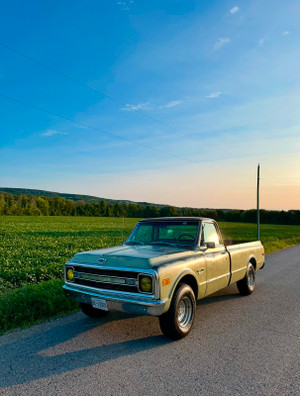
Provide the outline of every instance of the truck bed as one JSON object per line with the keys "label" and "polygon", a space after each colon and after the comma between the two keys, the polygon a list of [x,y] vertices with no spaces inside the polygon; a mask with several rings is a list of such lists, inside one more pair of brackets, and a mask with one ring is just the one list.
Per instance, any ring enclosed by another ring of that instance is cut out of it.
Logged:
{"label": "truck bed", "polygon": [[256,269],[259,269],[263,266],[265,258],[263,245],[262,245],[261,241],[255,241],[251,242],[247,242],[230,245],[226,245],[227,250],[230,254],[231,266],[231,279],[230,283],[233,283],[240,279],[245,275],[247,263],[250,261],[254,262]]}

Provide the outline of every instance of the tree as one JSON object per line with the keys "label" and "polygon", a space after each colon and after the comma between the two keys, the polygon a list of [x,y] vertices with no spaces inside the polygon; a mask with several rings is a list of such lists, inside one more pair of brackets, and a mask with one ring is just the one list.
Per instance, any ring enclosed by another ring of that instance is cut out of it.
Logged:
{"label": "tree", "polygon": [[4,215],[5,213],[5,208],[6,204],[5,202],[5,198],[4,194],[0,194],[0,215]]}
{"label": "tree", "polygon": [[105,217],[107,214],[107,205],[106,201],[102,200],[100,203],[100,216],[101,216]]}
{"label": "tree", "polygon": [[48,216],[50,212],[50,209],[49,200],[45,198],[41,197],[37,197],[36,199],[36,203],[37,207],[40,211],[40,213],[44,216]]}

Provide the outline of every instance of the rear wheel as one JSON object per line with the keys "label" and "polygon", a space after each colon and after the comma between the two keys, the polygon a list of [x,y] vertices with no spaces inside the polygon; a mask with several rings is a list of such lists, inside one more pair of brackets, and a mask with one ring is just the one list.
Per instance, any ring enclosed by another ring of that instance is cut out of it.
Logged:
{"label": "rear wheel", "polygon": [[80,303],[80,307],[83,313],[88,316],[92,318],[99,318],[104,316],[108,314],[108,311],[106,311],[94,308],[91,305],[83,303]]}
{"label": "rear wheel", "polygon": [[161,316],[159,318],[160,326],[163,333],[168,337],[172,339],[177,340],[186,336],[190,331],[194,322],[195,312],[196,303],[194,293],[192,289],[189,285],[185,284],[180,284],[178,288],[173,297],[169,310]]}
{"label": "rear wheel", "polygon": [[250,262],[249,261],[247,268],[246,274],[245,277],[241,280],[237,282],[237,286],[239,291],[242,295],[249,295],[254,291],[255,287],[255,270],[254,265]]}

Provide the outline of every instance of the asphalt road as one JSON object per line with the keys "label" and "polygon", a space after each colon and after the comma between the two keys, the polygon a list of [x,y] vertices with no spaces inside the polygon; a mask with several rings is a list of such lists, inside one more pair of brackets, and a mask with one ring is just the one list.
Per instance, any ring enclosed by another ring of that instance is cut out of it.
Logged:
{"label": "asphalt road", "polygon": [[257,272],[257,285],[254,293],[247,297],[241,297],[234,286],[199,302],[193,329],[189,336],[177,342],[171,342],[161,334],[157,318],[132,316],[119,313],[112,313],[104,319],[95,320],[78,313],[24,330],[12,332],[0,337],[0,395],[190,395],[300,395],[300,245],[268,255],[265,268]]}

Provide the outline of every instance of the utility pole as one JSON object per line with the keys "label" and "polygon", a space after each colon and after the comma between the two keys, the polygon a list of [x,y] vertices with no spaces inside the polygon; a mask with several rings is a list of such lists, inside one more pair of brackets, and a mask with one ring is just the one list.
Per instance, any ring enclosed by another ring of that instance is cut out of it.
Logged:
{"label": "utility pole", "polygon": [[259,202],[259,193],[260,175],[260,164],[258,164],[257,171],[257,240],[261,239],[260,238],[260,219]]}

